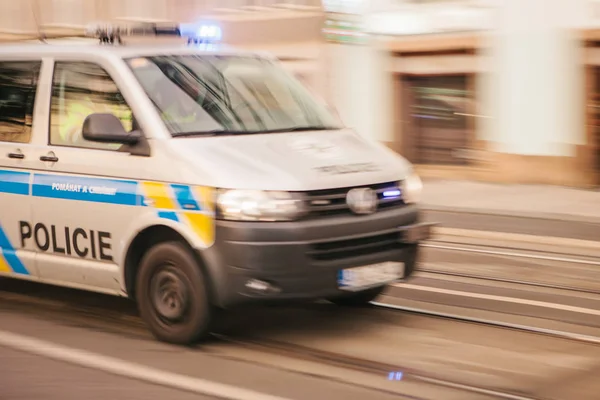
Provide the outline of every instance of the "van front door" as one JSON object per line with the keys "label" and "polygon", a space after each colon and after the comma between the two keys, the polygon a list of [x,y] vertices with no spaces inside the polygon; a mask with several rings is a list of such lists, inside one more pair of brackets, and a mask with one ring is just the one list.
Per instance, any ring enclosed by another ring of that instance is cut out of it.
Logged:
{"label": "van front door", "polygon": [[111,113],[117,116],[127,130],[131,130],[133,118],[132,112],[117,85],[105,67],[91,62],[57,61],[55,65],[51,101],[49,144],[39,158],[44,162],[45,170],[35,173],[32,181],[33,217],[36,222],[35,234],[44,239],[37,257],[37,263],[41,277],[50,281],[112,293],[121,292],[119,263],[124,253],[125,236],[137,215],[141,201],[137,192],[138,182],[144,169],[144,163],[150,158],[119,151],[120,145],[89,142],[82,137],[81,130],[85,118],[92,113]]}

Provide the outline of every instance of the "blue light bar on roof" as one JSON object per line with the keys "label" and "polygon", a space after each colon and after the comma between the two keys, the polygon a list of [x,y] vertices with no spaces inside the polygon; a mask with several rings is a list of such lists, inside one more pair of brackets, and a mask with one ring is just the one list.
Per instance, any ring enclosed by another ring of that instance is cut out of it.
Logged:
{"label": "blue light bar on roof", "polygon": [[188,43],[202,44],[211,43],[217,43],[221,41],[222,37],[222,32],[221,27],[214,23],[206,22],[205,23],[183,24],[178,25],[181,36],[188,38]]}

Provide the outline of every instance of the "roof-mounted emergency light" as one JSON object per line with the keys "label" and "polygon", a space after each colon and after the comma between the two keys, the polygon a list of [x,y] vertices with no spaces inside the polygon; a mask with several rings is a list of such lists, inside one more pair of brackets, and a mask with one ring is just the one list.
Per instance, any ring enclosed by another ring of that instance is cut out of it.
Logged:
{"label": "roof-mounted emergency light", "polygon": [[187,38],[187,44],[215,44],[220,42],[222,38],[222,30],[217,24],[211,23],[179,24],[169,24],[147,23],[142,22],[133,24],[99,24],[91,25],[86,28],[85,36],[98,38],[101,44],[123,44],[123,37],[142,36],[148,36],[163,37],[167,36]]}
{"label": "roof-mounted emergency light", "polygon": [[182,36],[188,38],[188,44],[212,44],[219,43],[222,38],[222,31],[220,27],[213,23],[197,23],[193,24],[180,24],[179,27]]}

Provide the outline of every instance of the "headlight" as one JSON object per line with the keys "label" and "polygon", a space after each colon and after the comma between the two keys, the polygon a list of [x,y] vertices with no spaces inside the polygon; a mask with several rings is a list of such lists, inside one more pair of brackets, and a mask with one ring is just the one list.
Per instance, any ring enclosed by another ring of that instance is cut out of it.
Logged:
{"label": "headlight", "polygon": [[288,221],[297,219],[304,214],[305,209],[303,200],[299,194],[281,191],[239,190],[231,189],[229,190],[221,190],[218,195],[217,202],[219,217],[228,220],[263,221]]}
{"label": "headlight", "polygon": [[403,199],[405,203],[417,203],[421,201],[421,197],[423,186],[422,181],[416,173],[412,172],[401,182]]}

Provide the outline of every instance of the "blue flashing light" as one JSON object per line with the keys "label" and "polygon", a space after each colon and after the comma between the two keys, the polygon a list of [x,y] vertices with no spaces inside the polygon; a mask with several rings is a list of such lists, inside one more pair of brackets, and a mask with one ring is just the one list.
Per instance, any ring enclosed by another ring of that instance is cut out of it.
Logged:
{"label": "blue flashing light", "polygon": [[387,190],[383,192],[383,197],[385,198],[389,198],[398,197],[401,195],[401,191],[398,189],[395,189],[391,190]]}
{"label": "blue flashing light", "polygon": [[187,37],[188,41],[188,44],[212,44],[219,43],[222,38],[222,32],[221,27],[216,24],[207,22],[208,23],[180,24],[179,29],[182,37]]}
{"label": "blue flashing light", "polygon": [[388,380],[393,381],[398,381],[402,380],[403,376],[403,372],[395,371],[393,371],[388,374]]}

